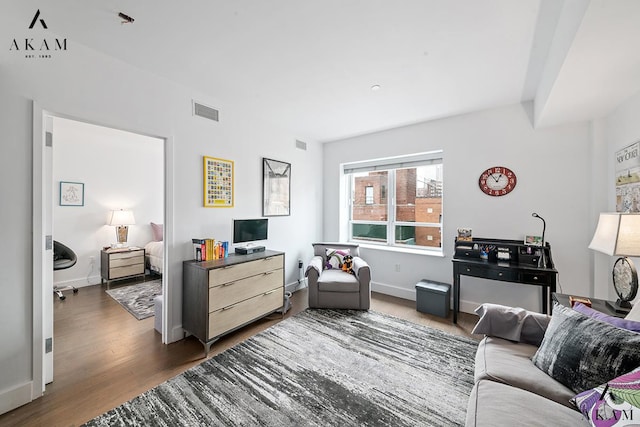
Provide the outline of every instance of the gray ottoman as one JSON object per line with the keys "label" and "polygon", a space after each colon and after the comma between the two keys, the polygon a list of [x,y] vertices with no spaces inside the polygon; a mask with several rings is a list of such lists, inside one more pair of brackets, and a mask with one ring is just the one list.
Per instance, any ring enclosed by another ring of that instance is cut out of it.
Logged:
{"label": "gray ottoman", "polygon": [[425,279],[421,279],[415,286],[416,290],[416,301],[417,311],[442,317],[448,317],[450,304],[450,293],[451,285],[445,283],[437,282]]}

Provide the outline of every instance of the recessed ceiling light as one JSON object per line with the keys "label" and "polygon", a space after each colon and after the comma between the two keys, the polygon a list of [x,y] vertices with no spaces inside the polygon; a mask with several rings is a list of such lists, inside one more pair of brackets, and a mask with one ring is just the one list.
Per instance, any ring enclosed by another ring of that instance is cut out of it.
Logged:
{"label": "recessed ceiling light", "polygon": [[381,86],[376,84],[376,85],[371,86],[371,90],[373,91],[377,91],[381,89]]}

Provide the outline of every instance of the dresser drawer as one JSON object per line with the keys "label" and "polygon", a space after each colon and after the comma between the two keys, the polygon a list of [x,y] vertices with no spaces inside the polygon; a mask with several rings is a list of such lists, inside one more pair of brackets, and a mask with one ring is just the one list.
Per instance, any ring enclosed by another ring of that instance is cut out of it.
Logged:
{"label": "dresser drawer", "polygon": [[262,273],[269,271],[283,268],[283,255],[278,255],[248,262],[236,264],[212,270],[209,271],[209,287],[221,285],[225,283],[237,281],[237,280]]}
{"label": "dresser drawer", "polygon": [[110,268],[121,267],[135,265],[140,264],[144,264],[144,256],[138,253],[138,255],[126,258],[122,258],[114,259],[112,255],[109,264]]}
{"label": "dresser drawer", "polygon": [[269,291],[282,286],[283,278],[283,269],[269,271],[264,273],[241,279],[221,285],[209,288],[209,311],[211,312]]}
{"label": "dresser drawer", "polygon": [[207,339],[211,339],[228,331],[282,307],[283,303],[283,289],[281,286],[277,288],[254,297],[210,313],[208,317],[208,335]]}
{"label": "dresser drawer", "polygon": [[140,250],[133,250],[131,251],[126,251],[114,253],[109,254],[110,262],[112,263],[117,260],[124,260],[137,257],[143,257],[144,253],[144,251]]}
{"label": "dresser drawer", "polygon": [[144,274],[144,265],[142,262],[141,264],[125,266],[121,267],[109,268],[109,280],[135,275],[140,275]]}

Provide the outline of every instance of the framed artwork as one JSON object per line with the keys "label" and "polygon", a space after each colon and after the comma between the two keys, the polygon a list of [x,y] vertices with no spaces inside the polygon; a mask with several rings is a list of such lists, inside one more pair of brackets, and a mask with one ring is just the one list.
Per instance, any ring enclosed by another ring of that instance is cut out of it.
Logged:
{"label": "framed artwork", "polygon": [[84,206],[84,183],[72,182],[68,182],[60,181],[59,192],[59,206]]}
{"label": "framed artwork", "polygon": [[290,192],[291,164],[284,162],[266,158],[263,158],[263,216],[286,216],[290,215]]}
{"label": "framed artwork", "polygon": [[206,156],[204,156],[204,207],[234,207],[234,161]]}
{"label": "framed artwork", "polygon": [[616,152],[615,156],[616,168],[615,166],[616,180],[616,212],[640,212],[640,142],[636,142]]}

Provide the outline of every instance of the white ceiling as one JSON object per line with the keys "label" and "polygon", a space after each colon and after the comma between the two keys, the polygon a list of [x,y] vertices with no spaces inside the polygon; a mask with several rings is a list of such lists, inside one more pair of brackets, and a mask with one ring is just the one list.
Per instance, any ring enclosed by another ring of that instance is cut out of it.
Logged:
{"label": "white ceiling", "polygon": [[[197,90],[212,98],[224,122],[225,106],[240,106],[248,113],[259,113],[264,119],[293,132],[301,140],[328,141],[412,123],[536,99],[535,125],[542,126],[601,117],[640,89],[640,0],[213,0],[59,0],[52,2],[3,0],[3,15],[18,23],[30,22],[38,8],[51,30],[81,44]],[[133,24],[122,24],[116,13],[123,12],[135,19]],[[376,84],[382,86],[378,92],[369,89]]]}

